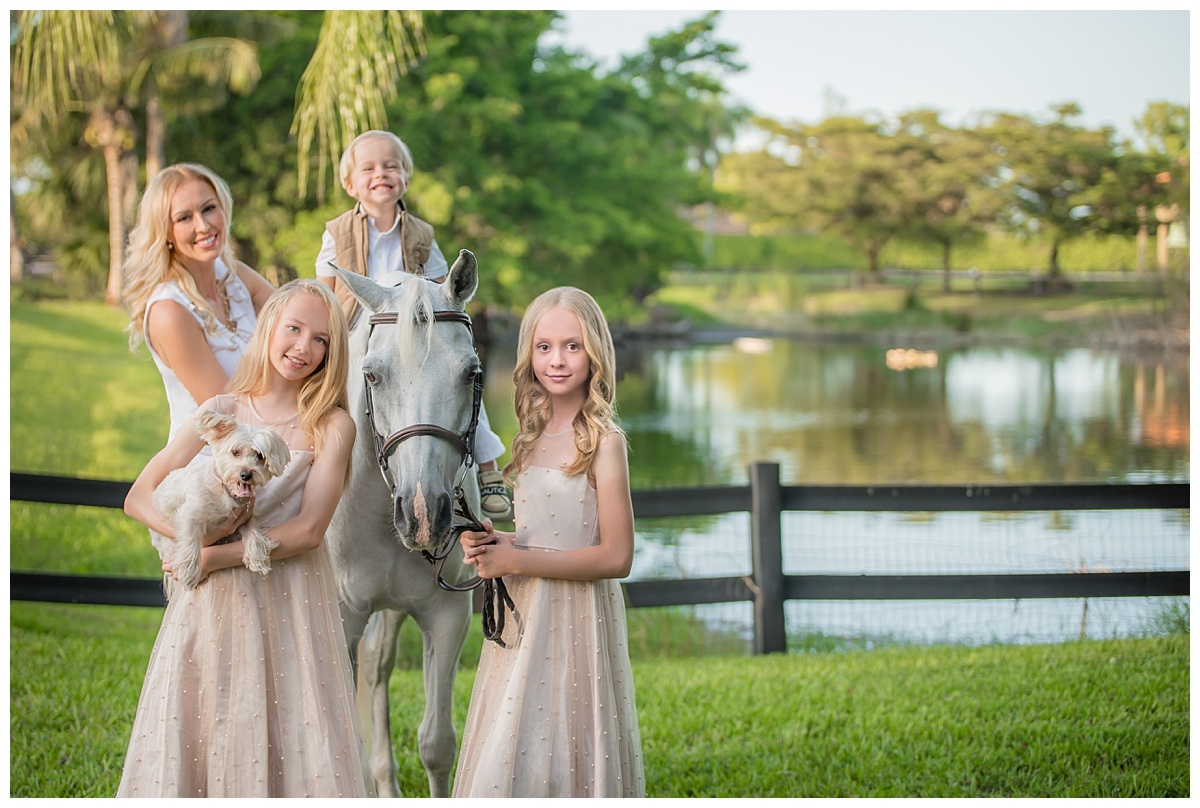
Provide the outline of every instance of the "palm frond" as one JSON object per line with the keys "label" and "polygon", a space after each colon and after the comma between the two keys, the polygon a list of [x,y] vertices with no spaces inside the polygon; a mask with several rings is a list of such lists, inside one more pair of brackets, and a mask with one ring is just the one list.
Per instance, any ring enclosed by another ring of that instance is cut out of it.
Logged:
{"label": "palm frond", "polygon": [[238,94],[249,92],[261,77],[256,44],[243,39],[228,37],[209,37],[188,41],[156,53],[152,59],[147,60],[130,82],[130,94],[136,98],[148,74],[153,73],[158,86],[163,87],[189,79],[198,79],[210,87],[226,87]]}
{"label": "palm frond", "polygon": [[91,100],[112,89],[108,84],[119,80],[121,47],[112,11],[52,11],[23,11],[19,14],[12,62],[13,100],[15,106],[29,110],[36,116],[52,122],[78,100]]}
{"label": "palm frond", "polygon": [[302,197],[306,191],[311,151],[315,137],[318,162],[318,197],[323,199],[326,168],[339,162],[341,152],[357,134],[367,129],[384,128],[387,124],[385,104],[396,97],[398,79],[424,52],[424,31],[421,11],[327,11],[313,56],[300,80],[291,132],[297,136],[299,187]]}

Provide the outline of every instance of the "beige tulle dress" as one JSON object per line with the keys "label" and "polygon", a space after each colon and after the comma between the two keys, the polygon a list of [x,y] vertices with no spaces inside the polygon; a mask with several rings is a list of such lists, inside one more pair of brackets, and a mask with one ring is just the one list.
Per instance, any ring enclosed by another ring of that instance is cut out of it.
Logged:
{"label": "beige tulle dress", "polygon": [[[468,711],[453,792],[454,797],[642,797],[645,791],[640,738],[628,650],[623,592],[615,579],[581,581],[505,576],[504,580],[521,619],[507,614],[502,647],[487,641],[484,645]],[[570,432],[543,436],[534,450],[533,465],[522,471],[515,484],[516,545],[528,552],[555,552],[598,544],[597,495],[585,474],[565,475],[559,468],[574,455]]]}
{"label": "beige tulle dress", "polygon": [[[329,555],[324,545],[315,550],[272,562],[272,570],[264,576],[240,566],[212,573],[194,590],[177,589],[166,610],[145,677],[117,797],[362,797],[374,792],[363,764],[350,666]],[[218,408],[242,422],[274,428],[292,447],[291,459],[283,474],[267,483],[256,495],[255,513],[270,527],[296,516],[314,455],[296,420],[280,423],[265,422],[244,397],[218,397]]]}

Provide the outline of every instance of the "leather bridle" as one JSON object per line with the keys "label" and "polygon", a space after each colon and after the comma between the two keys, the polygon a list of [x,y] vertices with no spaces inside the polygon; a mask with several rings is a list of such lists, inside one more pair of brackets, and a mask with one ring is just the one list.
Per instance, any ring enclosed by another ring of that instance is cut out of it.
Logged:
{"label": "leather bridle", "polygon": [[[370,371],[363,370],[365,411],[372,436],[376,460],[386,485],[394,501],[396,485],[388,467],[388,459],[400,444],[409,439],[421,436],[435,437],[452,445],[460,453],[460,463],[454,486],[454,514],[467,521],[452,525],[449,539],[439,548],[432,551],[422,549],[421,554],[434,566],[437,585],[447,591],[468,591],[484,585],[483,621],[484,637],[505,648],[502,638],[505,606],[517,616],[516,610],[502,579],[482,579],[477,575],[459,584],[448,583],[443,577],[441,569],[463,532],[469,530],[485,532],[486,528],[469,507],[463,487],[466,473],[475,462],[474,451],[484,384],[484,373],[482,367],[474,375],[471,421],[461,435],[437,424],[413,424],[385,437],[376,428]],[[435,311],[432,316],[434,322],[458,323],[466,326],[475,346],[472,319],[464,311]],[[369,319],[368,347],[376,325],[396,324],[400,315],[395,311],[372,314]]]}

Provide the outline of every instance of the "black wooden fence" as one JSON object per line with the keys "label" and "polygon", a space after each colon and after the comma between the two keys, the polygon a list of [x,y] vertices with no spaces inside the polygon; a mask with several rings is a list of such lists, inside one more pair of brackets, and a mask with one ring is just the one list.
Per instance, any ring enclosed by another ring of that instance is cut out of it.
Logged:
{"label": "black wooden fence", "polygon": [[[786,651],[784,603],[789,600],[1020,599],[1032,598],[1182,596],[1190,595],[1190,571],[950,575],[787,575],[783,573],[781,516],[784,511],[847,511],[894,512],[1111,510],[1124,509],[1190,509],[1189,484],[1095,484],[992,486],[781,486],[777,463],[752,463],[749,485],[633,491],[634,512],[640,518],[751,513],[752,575],[627,582],[623,584],[630,607],[689,605],[748,601],[754,604],[754,647],[756,654]],[[159,580],[84,576],[11,571],[10,600],[120,605],[164,606]],[[10,473],[10,499],[14,500],[120,508],[131,483]]]}

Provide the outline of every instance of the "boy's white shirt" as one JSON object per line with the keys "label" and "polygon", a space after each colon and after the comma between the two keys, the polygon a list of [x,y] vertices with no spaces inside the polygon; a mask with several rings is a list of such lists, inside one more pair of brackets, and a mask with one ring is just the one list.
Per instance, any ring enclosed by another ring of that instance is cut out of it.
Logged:
{"label": "boy's white shirt", "polygon": [[[376,227],[374,218],[368,215],[368,277],[377,281],[389,272],[405,270],[402,246],[400,236],[400,217],[398,216],[389,231],[381,233]],[[318,277],[331,277],[336,274],[328,262],[336,258],[336,250],[332,234],[326,229],[322,236],[322,245],[316,260],[316,273]],[[435,281],[442,279],[448,272],[448,264],[435,238],[432,243],[429,257],[424,268],[424,276]]]}

